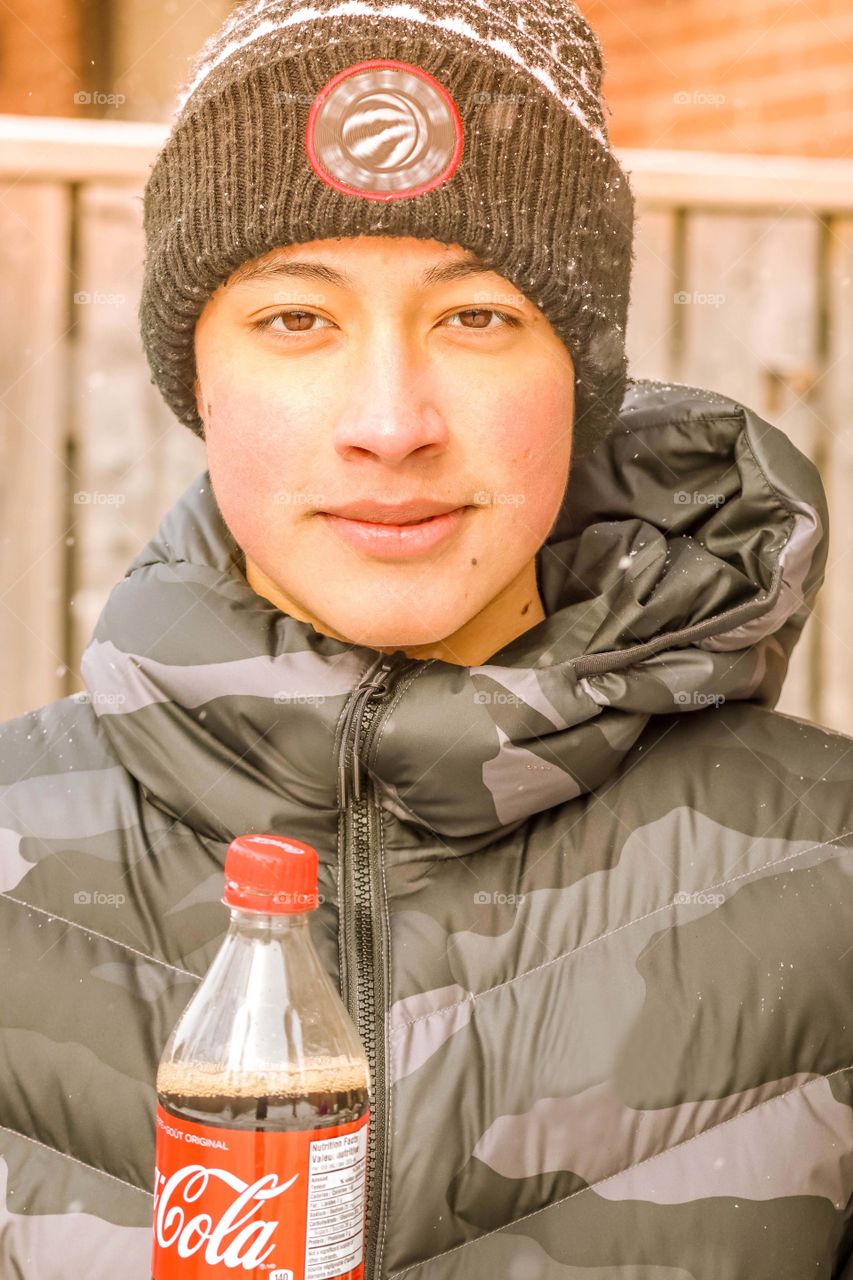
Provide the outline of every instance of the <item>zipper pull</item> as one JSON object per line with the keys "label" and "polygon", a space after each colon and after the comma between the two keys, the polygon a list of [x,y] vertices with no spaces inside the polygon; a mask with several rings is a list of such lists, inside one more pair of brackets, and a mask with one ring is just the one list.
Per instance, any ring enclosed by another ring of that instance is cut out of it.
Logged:
{"label": "zipper pull", "polygon": [[363,726],[363,713],[369,702],[385,693],[388,687],[386,678],[393,664],[387,658],[378,671],[368,687],[363,702],[358,711],[353,745],[352,764],[354,800],[361,800],[361,769],[360,758],[358,753]]}
{"label": "zipper pull", "polygon": [[339,787],[341,798],[341,808],[345,808],[348,801],[347,770],[345,762],[348,737],[354,718],[356,723],[353,747],[352,767],[354,799],[361,799],[358,763],[358,743],[362,727],[361,720],[364,707],[371,698],[386,691],[387,685],[385,678],[392,669],[393,661],[386,656],[380,666],[368,674],[351,704],[341,736],[341,746],[339,756]]}

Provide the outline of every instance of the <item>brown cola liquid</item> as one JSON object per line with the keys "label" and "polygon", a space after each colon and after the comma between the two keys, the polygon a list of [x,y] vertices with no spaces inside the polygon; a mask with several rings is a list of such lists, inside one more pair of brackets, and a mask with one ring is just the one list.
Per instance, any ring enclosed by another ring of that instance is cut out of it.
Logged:
{"label": "brown cola liquid", "polygon": [[357,1120],[369,1110],[369,1091],[363,1065],[340,1059],[316,1059],[297,1072],[288,1068],[236,1074],[224,1072],[221,1067],[202,1064],[162,1064],[157,1074],[157,1094],[162,1107],[176,1116],[207,1125],[255,1131],[288,1131],[321,1128]]}

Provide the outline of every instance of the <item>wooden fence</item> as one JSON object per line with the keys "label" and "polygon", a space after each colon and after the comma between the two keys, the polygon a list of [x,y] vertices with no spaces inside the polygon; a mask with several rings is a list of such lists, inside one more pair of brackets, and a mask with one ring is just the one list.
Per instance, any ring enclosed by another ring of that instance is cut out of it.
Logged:
{"label": "wooden fence", "polygon": [[[78,660],[110,590],[205,460],[204,445],[173,419],[151,382],[136,323],[142,264],[142,188],[167,126],[0,116],[0,275],[4,305],[0,322],[0,656],[0,722],[82,688]],[[628,337],[632,373],[693,384],[733,394],[780,427],[819,465],[828,490],[832,522],[827,582],[796,651],[779,709],[853,734],[853,609],[849,584],[853,564],[853,163],[671,152],[620,152],[638,200],[637,253]]]}

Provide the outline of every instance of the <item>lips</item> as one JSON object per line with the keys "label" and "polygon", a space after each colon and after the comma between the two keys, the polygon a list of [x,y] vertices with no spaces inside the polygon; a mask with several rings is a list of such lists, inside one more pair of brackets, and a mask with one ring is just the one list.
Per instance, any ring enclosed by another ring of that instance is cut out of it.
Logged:
{"label": "lips", "polygon": [[335,508],[325,510],[322,514],[363,522],[386,525],[405,526],[423,521],[457,510],[467,504],[437,501],[426,499],[415,499],[392,504],[369,501],[357,501]]}
{"label": "lips", "polygon": [[[389,507],[382,508],[382,519],[375,519],[376,503],[371,508],[363,504],[357,509],[373,511],[373,519],[361,519],[329,512],[319,513],[323,521],[344,543],[364,556],[386,560],[405,559],[428,554],[444,546],[463,526],[469,508],[463,506],[413,517],[411,506],[405,510],[406,520],[389,521]],[[356,510],[354,503],[349,510]]]}

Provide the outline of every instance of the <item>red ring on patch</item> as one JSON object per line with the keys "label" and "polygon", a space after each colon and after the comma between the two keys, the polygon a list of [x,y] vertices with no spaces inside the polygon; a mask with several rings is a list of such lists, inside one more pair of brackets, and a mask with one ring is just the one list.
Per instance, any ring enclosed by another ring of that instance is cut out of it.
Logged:
{"label": "red ring on patch", "polygon": [[374,200],[389,201],[423,194],[445,182],[457,168],[463,149],[463,120],[450,94],[433,76],[416,66],[399,60],[373,59],[350,66],[332,77],[317,94],[309,112],[304,145],[312,169],[323,182],[340,192]]}

